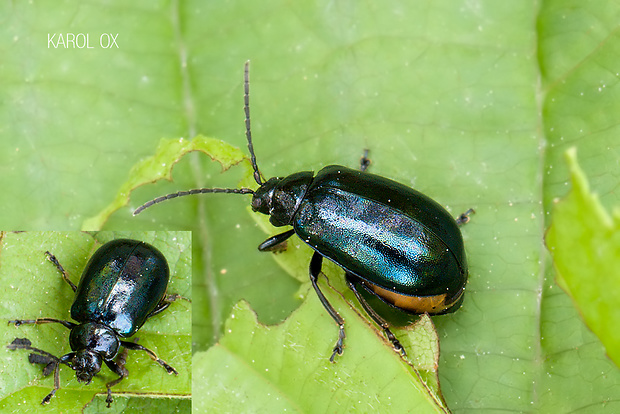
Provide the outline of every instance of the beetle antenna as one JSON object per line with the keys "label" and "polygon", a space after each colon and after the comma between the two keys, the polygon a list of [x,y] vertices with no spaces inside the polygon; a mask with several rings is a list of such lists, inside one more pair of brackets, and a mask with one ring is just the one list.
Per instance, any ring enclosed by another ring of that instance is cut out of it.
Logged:
{"label": "beetle antenna", "polygon": [[181,191],[163,196],[158,197],[152,200],[147,202],[136,209],[133,213],[134,216],[140,213],[144,210],[156,204],[172,199],[179,197],[198,194],[211,193],[245,194],[254,194],[254,191],[248,188],[235,189],[221,188],[204,188],[200,189],[194,189],[186,191]]}
{"label": "beetle antenna", "polygon": [[246,136],[248,143],[248,147],[251,159],[251,163],[254,170],[254,178],[256,182],[260,185],[264,184],[261,177],[262,175],[258,168],[253,146],[251,134],[250,116],[249,97],[249,60],[245,62],[244,73],[244,108],[245,116]]}

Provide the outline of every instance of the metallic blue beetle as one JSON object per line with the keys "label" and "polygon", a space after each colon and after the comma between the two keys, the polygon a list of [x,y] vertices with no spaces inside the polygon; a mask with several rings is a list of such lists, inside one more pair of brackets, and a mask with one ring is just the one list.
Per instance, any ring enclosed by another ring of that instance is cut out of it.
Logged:
{"label": "metallic blue beetle", "polygon": [[270,216],[270,222],[275,226],[292,226],[293,229],[269,238],[258,247],[262,252],[274,249],[295,233],[315,251],[309,269],[311,282],[322,304],[339,326],[339,336],[330,359],[343,352],[344,321],[324,296],[317,283],[324,256],[344,269],[347,283],[369,315],[382,328],[395,349],[405,354],[403,347],[389,329],[389,325],[366,301],[360,292],[360,288],[377,297],[392,307],[413,314],[441,314],[455,311],[461,305],[467,279],[467,266],[461,233],[458,226],[468,221],[472,209],[454,220],[442,206],[420,192],[386,178],[364,172],[369,163],[365,153],[359,171],[336,165],[326,166],[315,175],[310,171],[294,173],[286,177],[276,177],[264,182],[257,166],[251,136],[249,106],[249,68],[246,62],[244,104],[247,141],[255,178],[260,187],[255,191],[248,188],[236,189],[210,188],[178,192],[157,198],[144,204],[135,211],[134,215],[153,205],[175,197],[205,193],[253,194],[251,205],[253,210]]}
{"label": "metallic blue beetle", "polygon": [[177,295],[165,295],[169,279],[169,267],[163,254],[153,246],[137,240],[117,239],[104,244],[93,254],[85,268],[77,287],[70,280],[65,270],[54,256],[46,251],[48,258],[57,268],[76,294],[71,309],[71,317],[80,324],[48,317],[34,320],[12,320],[8,322],[17,325],[28,324],[59,323],[71,330],[69,341],[72,352],[59,358],[45,351],[32,347],[30,341],[24,338],[16,338],[8,349],[27,349],[37,353],[29,356],[30,362],[44,364],[44,374],[48,375],[54,370],[55,388],[43,399],[42,404],[48,403],[59,388],[58,371],[61,363],[75,370],[78,381],[88,384],[99,371],[103,361],[119,378],[106,384],[108,408],[112,402],[111,387],[123,380],[129,374],[125,366],[125,354],[115,361],[121,347],[128,349],[145,351],[170,374],[179,374],[176,370],[158,357],[153,351],[136,343],[120,340],[135,334],[149,318],[165,310],[171,302],[181,297]]}

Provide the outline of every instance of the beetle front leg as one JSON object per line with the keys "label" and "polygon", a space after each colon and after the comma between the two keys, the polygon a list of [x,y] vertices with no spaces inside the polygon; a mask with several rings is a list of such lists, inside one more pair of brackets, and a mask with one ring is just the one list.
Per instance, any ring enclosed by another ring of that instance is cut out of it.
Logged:
{"label": "beetle front leg", "polygon": [[107,392],[106,403],[108,408],[110,408],[113,401],[112,395],[111,388],[119,383],[128,376],[128,371],[125,367],[128,352],[126,347],[119,355],[116,361],[111,360],[105,362],[109,369],[120,376],[116,379],[107,383],[106,384]]}
{"label": "beetle front leg", "polygon": [[58,359],[54,356],[49,356],[44,354],[36,353],[31,353],[28,357],[28,361],[32,364],[38,364],[43,365],[43,376],[47,376],[52,373],[55,368],[57,364]]}
{"label": "beetle front leg", "polygon": [[287,231],[273,236],[269,238],[259,245],[258,248],[259,251],[279,251],[279,246],[283,243],[296,232],[292,229]]}
{"label": "beetle front leg", "polygon": [[50,393],[42,400],[41,405],[45,405],[49,403],[52,398],[60,387],[59,372],[60,364],[63,363],[66,365],[70,366],[67,361],[72,358],[73,354],[72,353],[59,358],[50,353],[31,346],[31,341],[25,338],[16,338],[7,348],[12,350],[19,349],[25,349],[34,352],[29,355],[29,362],[39,364],[45,365],[43,372],[44,376],[49,375],[53,369],[54,375],[54,387]]}
{"label": "beetle front leg", "polygon": [[[355,276],[349,273],[346,273],[346,280],[349,287],[353,292],[364,309],[374,322],[382,328],[387,338],[392,344],[393,348],[404,356],[406,356],[406,351],[399,341],[389,328],[389,323],[384,319],[370,306],[359,292],[357,288],[358,280]],[[372,294],[375,294],[363,284],[361,286]]]}
{"label": "beetle front leg", "polygon": [[310,279],[315,290],[322,304],[329,314],[339,326],[339,336],[330,358],[330,362],[334,362],[335,354],[342,355],[343,351],[343,343],[345,338],[344,321],[340,315],[336,311],[321,291],[317,283],[318,277],[322,268],[322,261],[323,257],[317,252],[315,252],[311,260],[309,268]]}
{"label": "beetle front leg", "polygon": [[[59,372],[60,364],[62,363],[68,366],[73,368],[71,364],[67,361],[71,361],[75,355],[75,353],[70,353],[65,355],[60,358],[57,358],[57,362],[54,371],[54,389],[42,400],[41,405],[44,405],[49,403],[51,399],[55,394],[60,387]],[[45,374],[45,368],[44,371]]]}
{"label": "beetle front leg", "polygon": [[169,374],[173,374],[178,375],[178,371],[158,357],[155,352],[143,346],[133,342],[121,341],[121,345],[126,348],[132,350],[140,350],[144,351],[156,362],[166,369]]}

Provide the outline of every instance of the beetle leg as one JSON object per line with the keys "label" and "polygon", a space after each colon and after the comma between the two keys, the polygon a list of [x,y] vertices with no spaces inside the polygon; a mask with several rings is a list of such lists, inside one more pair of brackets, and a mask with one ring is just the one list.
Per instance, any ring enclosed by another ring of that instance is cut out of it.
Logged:
{"label": "beetle leg", "polygon": [[141,350],[147,352],[152,359],[166,369],[169,374],[173,374],[178,375],[178,371],[164,361],[159,358],[155,353],[155,352],[143,346],[133,342],[121,341],[121,345],[128,349],[133,350]]}
{"label": "beetle leg", "polygon": [[[357,286],[360,280],[354,275],[347,272],[346,275],[346,280],[349,287],[353,292],[360,303],[366,312],[374,321],[378,325],[382,328],[387,338],[392,344],[395,350],[399,352],[404,356],[406,356],[406,352],[404,348],[389,328],[389,323],[384,319],[370,306],[359,292]],[[361,284],[362,287],[374,295],[375,293],[367,289],[365,285]]]}
{"label": "beetle leg", "polygon": [[37,364],[44,365],[43,370],[43,375],[48,376],[54,369],[56,364],[57,358],[44,355],[37,353],[31,353],[28,357],[29,362],[33,364]]}
{"label": "beetle leg", "polygon": [[48,251],[45,252],[47,256],[49,261],[52,262],[61,273],[64,280],[70,285],[74,292],[76,292],[77,288],[75,284],[69,279],[68,274],[53,254],[52,254]]}
{"label": "beetle leg", "polygon": [[67,321],[51,318],[40,318],[33,320],[9,320],[8,322],[9,324],[13,323],[15,326],[19,326],[23,324],[34,324],[55,323],[59,323],[68,328],[68,329],[72,329],[77,326],[77,324]]}
{"label": "beetle leg", "polygon": [[192,301],[188,298],[187,298],[175,293],[176,294],[166,294],[162,301],[165,301],[169,303],[173,302],[180,299],[185,300],[189,302],[191,302]]}
{"label": "beetle leg", "polygon": [[470,215],[475,213],[475,211],[472,207],[465,212],[463,213],[458,217],[456,218],[456,222],[458,226],[460,226],[467,223],[470,219]]}
{"label": "beetle leg", "polygon": [[147,319],[162,312],[163,311],[168,308],[171,303],[179,299],[182,299],[191,302],[191,300],[178,294],[166,294],[162,299],[155,309],[147,316]]}
{"label": "beetle leg", "polygon": [[54,396],[56,392],[60,387],[59,374],[59,370],[60,364],[57,363],[54,370],[54,387],[50,392],[49,394],[45,396],[41,403],[41,405],[45,405],[49,403],[52,397]]}
{"label": "beetle leg", "polygon": [[315,252],[311,260],[309,268],[310,279],[315,290],[322,304],[329,314],[339,326],[339,336],[330,358],[330,362],[333,362],[336,354],[342,355],[343,351],[343,342],[345,338],[344,321],[340,315],[336,311],[321,291],[317,283],[318,277],[321,271],[323,257],[317,252]]}
{"label": "beetle leg", "polygon": [[371,163],[371,161],[368,157],[369,150],[367,149],[365,149],[362,156],[360,160],[360,169],[362,172],[366,171],[366,170]]}
{"label": "beetle leg", "polygon": [[287,231],[273,236],[269,238],[259,245],[258,248],[259,251],[266,251],[277,250],[279,245],[283,243],[296,232],[292,229]]}
{"label": "beetle leg", "polygon": [[15,350],[16,349],[26,349],[34,352],[29,355],[29,363],[45,364],[43,371],[44,376],[48,375],[54,370],[54,387],[50,393],[42,400],[41,404],[44,405],[50,402],[51,399],[60,387],[59,373],[60,363],[70,366],[70,365],[67,361],[74,355],[72,353],[59,358],[50,353],[31,346],[31,341],[25,338],[16,338],[7,348]]}
{"label": "beetle leg", "polygon": [[42,350],[31,346],[31,341],[26,338],[16,338],[11,344],[7,345],[7,348],[12,350],[19,349],[24,349],[29,350],[34,352],[29,355],[29,362],[35,364],[40,364],[45,365],[43,372],[45,377],[51,373],[50,367],[53,363],[58,363],[60,359],[52,354],[48,352]]}
{"label": "beetle leg", "polygon": [[60,360],[58,360],[55,365],[54,372],[54,387],[44,398],[41,403],[41,405],[45,405],[49,403],[51,399],[55,394],[56,392],[60,387],[59,372],[60,364]]}
{"label": "beetle leg", "polygon": [[147,317],[147,319],[162,312],[163,311],[168,308],[171,302],[166,300],[165,296],[160,303],[157,306]]}
{"label": "beetle leg", "polygon": [[127,356],[127,349],[124,349],[118,356],[116,361],[112,360],[106,361],[105,362],[109,369],[120,376],[116,379],[107,383],[106,382],[107,391],[107,395],[106,399],[107,407],[110,408],[113,401],[112,395],[111,388],[119,383],[128,376],[128,371],[125,367]]}
{"label": "beetle leg", "polygon": [[[48,404],[53,396],[54,396],[56,392],[60,387],[59,372],[60,364],[63,363],[68,366],[72,367],[67,361],[72,360],[76,353],[70,353],[58,358],[54,357],[57,361],[54,371],[54,387],[50,393],[42,400],[41,405]],[[52,354],[47,354],[50,355]],[[44,371],[45,373],[45,368]]]}

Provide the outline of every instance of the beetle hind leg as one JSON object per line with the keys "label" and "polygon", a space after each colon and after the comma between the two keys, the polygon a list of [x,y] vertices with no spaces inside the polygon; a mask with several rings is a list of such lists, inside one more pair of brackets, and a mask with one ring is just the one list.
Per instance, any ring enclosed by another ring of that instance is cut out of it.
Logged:
{"label": "beetle hind leg", "polygon": [[360,160],[360,169],[362,172],[366,171],[366,170],[371,163],[371,161],[368,157],[369,151],[368,149],[365,149],[362,156]]}
{"label": "beetle hind leg", "polygon": [[[372,308],[366,301],[357,289],[360,280],[352,274],[347,272],[346,275],[346,280],[349,287],[353,292],[364,309],[374,322],[382,328],[386,337],[392,344],[393,348],[403,356],[406,356],[406,352],[403,346],[389,328],[390,326],[388,322],[384,319],[375,311]],[[366,288],[362,283],[361,285],[365,290]],[[371,291],[368,291],[372,294],[375,294]]]}
{"label": "beetle hind leg", "polygon": [[310,279],[315,290],[323,306],[332,318],[339,326],[339,334],[337,342],[333,349],[333,352],[330,358],[330,362],[334,362],[335,354],[342,355],[343,351],[344,338],[346,337],[344,329],[344,321],[341,317],[329,302],[320,289],[317,283],[318,277],[321,271],[323,258],[319,253],[315,252],[310,262],[309,271]]}
{"label": "beetle hind leg", "polygon": [[460,215],[456,218],[456,222],[458,226],[461,226],[469,222],[470,218],[470,215],[475,213],[475,211],[472,207],[465,212]]}

